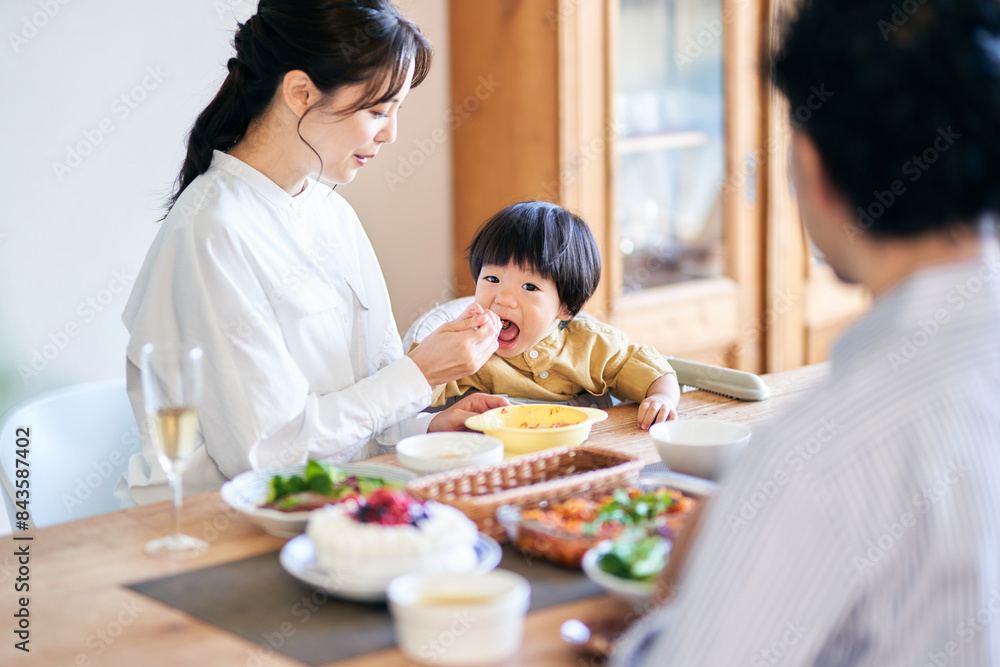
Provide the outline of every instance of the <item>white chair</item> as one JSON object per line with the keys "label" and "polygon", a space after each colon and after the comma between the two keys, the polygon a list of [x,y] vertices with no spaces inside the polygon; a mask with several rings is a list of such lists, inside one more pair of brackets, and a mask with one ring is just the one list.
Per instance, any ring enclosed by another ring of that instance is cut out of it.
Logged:
{"label": "white chair", "polygon": [[[127,467],[129,456],[142,448],[139,432],[126,391],[124,379],[79,384],[41,394],[12,408],[0,419],[0,470],[8,497],[4,499],[11,526],[18,530],[17,502],[25,499],[17,496],[19,482],[27,481],[29,494],[27,510],[33,527],[39,528],[117,510],[120,506],[113,495],[114,485]],[[18,429],[27,429],[27,466],[18,463],[18,437],[25,437],[25,431]],[[18,470],[28,470],[27,476],[18,477]]]}
{"label": "white chair", "polygon": [[474,300],[473,296],[457,298],[436,306],[422,315],[410,325],[402,340],[404,353],[409,352],[412,343],[420,341],[443,324],[457,319]]}

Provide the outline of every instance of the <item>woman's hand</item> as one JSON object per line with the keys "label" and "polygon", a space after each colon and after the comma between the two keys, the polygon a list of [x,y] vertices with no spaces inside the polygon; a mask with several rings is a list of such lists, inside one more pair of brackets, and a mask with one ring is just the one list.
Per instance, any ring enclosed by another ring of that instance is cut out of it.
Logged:
{"label": "woman's hand", "polygon": [[497,407],[509,406],[509,401],[505,397],[482,393],[474,393],[458,401],[451,407],[438,413],[431,421],[428,427],[428,432],[441,431],[460,431],[465,430],[465,420],[472,416]]}
{"label": "woman's hand", "polygon": [[471,375],[478,371],[498,348],[498,337],[501,326],[499,317],[491,311],[485,310],[478,304],[472,303],[461,317],[440,327],[425,338],[408,355],[417,365],[431,386],[436,386]]}

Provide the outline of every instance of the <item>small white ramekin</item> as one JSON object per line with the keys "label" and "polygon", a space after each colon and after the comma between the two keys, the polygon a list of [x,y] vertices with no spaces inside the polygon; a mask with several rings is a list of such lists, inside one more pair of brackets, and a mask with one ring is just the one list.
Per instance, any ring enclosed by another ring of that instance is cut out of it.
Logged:
{"label": "small white ramekin", "polygon": [[495,662],[508,658],[518,651],[523,640],[525,619],[530,602],[530,585],[523,576],[505,570],[495,570],[485,573],[445,574],[436,575],[410,574],[399,577],[389,584],[387,595],[399,647],[408,658],[424,664],[467,665]]}

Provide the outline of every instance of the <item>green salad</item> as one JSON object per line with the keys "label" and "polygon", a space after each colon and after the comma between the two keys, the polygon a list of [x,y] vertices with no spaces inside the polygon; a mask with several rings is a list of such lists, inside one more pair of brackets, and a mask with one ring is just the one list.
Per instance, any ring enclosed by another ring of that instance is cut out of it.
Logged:
{"label": "green salad", "polygon": [[658,534],[647,534],[641,533],[626,535],[611,543],[610,547],[598,556],[597,563],[604,572],[623,578],[638,581],[650,581],[656,578],[666,565],[672,543]]}
{"label": "green salad", "polygon": [[331,504],[335,504],[351,498],[365,497],[375,490],[382,488],[399,489],[403,488],[401,484],[378,477],[349,475],[337,466],[315,460],[309,460],[302,475],[274,476],[269,480],[267,499],[264,507],[286,512],[307,511]]}
{"label": "green salad", "polygon": [[677,511],[679,493],[673,492],[669,488],[663,487],[648,491],[635,488],[616,488],[608,501],[601,505],[594,520],[583,526],[584,534],[599,534],[602,527],[608,524],[620,524],[626,527],[647,525],[653,523],[673,511]]}

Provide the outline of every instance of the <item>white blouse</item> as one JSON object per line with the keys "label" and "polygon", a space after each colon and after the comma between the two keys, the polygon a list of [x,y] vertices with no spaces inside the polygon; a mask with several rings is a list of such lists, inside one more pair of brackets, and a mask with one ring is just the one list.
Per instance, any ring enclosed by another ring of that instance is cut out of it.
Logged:
{"label": "white blouse", "polygon": [[133,455],[115,493],[125,505],[168,499],[169,491],[146,429],[138,370],[140,350],[144,344],[200,344],[204,350],[204,394],[200,410],[201,441],[183,474],[186,493],[218,488],[227,479],[249,469],[301,463],[308,457],[346,461],[384,453],[400,437],[425,431],[432,415],[418,413],[429,404],[432,389],[416,365],[403,353],[384,280],[375,253],[352,207],[332,189],[310,179],[304,192],[293,197],[261,173],[232,156],[216,151],[210,169],[187,187],[170,212],[149,251],[122,317],[131,334],[127,350],[127,380],[129,395],[143,435],[143,452]]}

